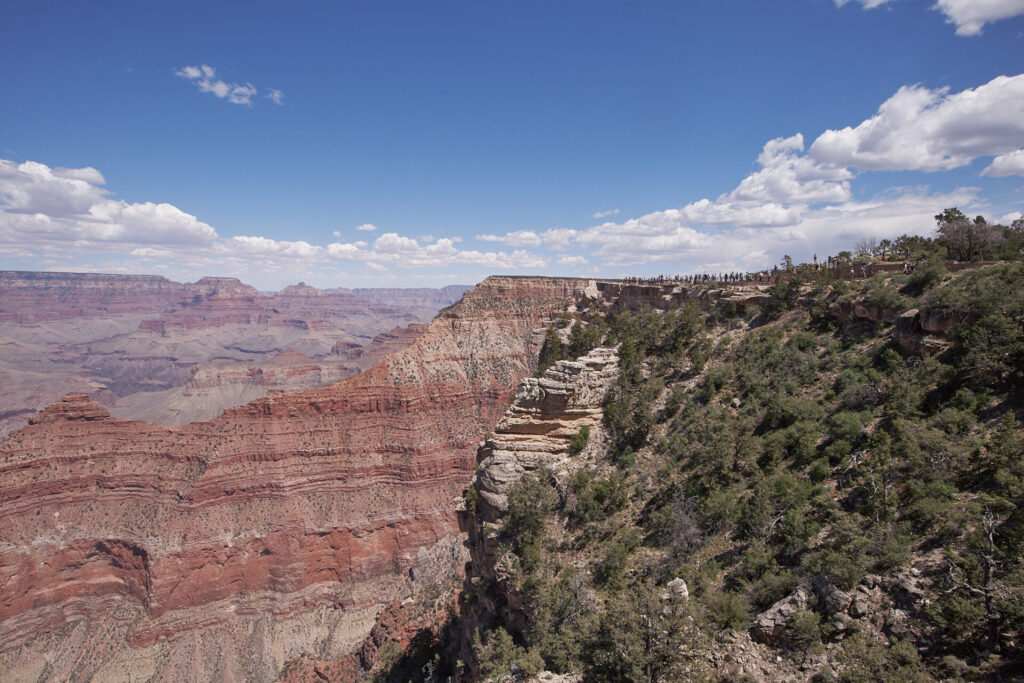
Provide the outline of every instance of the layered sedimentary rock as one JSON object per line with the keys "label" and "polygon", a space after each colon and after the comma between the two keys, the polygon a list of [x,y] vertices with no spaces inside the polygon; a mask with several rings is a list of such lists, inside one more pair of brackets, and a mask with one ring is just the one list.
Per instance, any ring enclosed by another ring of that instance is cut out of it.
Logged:
{"label": "layered sedimentary rock", "polygon": [[574,361],[559,361],[538,378],[526,378],[520,383],[514,402],[486,440],[479,452],[480,465],[474,479],[478,502],[476,521],[497,522],[508,509],[507,491],[527,473],[543,468],[561,479],[571,469],[574,456],[570,449],[570,440],[584,428],[597,428],[601,422],[605,397],[618,373],[618,359],[615,350],[599,348]]}
{"label": "layered sedimentary rock", "polygon": [[363,374],[326,387],[268,397],[229,410],[216,419],[172,428],[116,418],[85,396],[68,397],[0,444],[0,673],[56,680],[144,673],[175,679],[274,678],[284,662],[306,652],[318,657],[339,658],[365,636],[380,605],[417,587],[452,577],[462,566],[462,544],[451,502],[471,479],[479,439],[503,413],[513,387],[532,370],[537,354],[531,331],[544,319],[578,298],[587,281],[534,278],[489,278],[459,304],[436,318],[411,346],[390,355]]}
{"label": "layered sedimentary rock", "polygon": [[[472,642],[474,628],[497,623],[518,630],[526,626],[526,606],[516,578],[518,562],[501,533],[502,521],[508,509],[508,493],[525,476],[534,472],[553,479],[559,490],[567,490],[571,473],[592,463],[592,455],[599,450],[603,437],[601,426],[604,402],[618,375],[618,355],[613,349],[598,348],[574,361],[559,361],[539,378],[527,378],[520,384],[514,402],[480,448],[478,455],[479,465],[473,479],[469,505],[460,506],[460,524],[469,537],[470,562],[460,623],[463,647]],[[577,453],[572,447],[572,438],[585,428],[590,432],[589,444]],[[472,666],[472,658],[466,651],[464,660]]]}
{"label": "layered sedimentary rock", "polygon": [[368,345],[339,341],[328,355],[316,358],[291,350],[285,350],[258,364],[224,361],[214,361],[194,366],[188,381],[184,386],[156,392],[137,392],[119,400],[113,412],[117,416],[134,418],[171,426],[178,426],[193,421],[215,418],[226,407],[244,404],[270,394],[297,391],[326,385],[354,375],[371,367],[382,358],[407,346],[426,330],[426,325],[414,324],[376,335]]}
{"label": "layered sedimentary rock", "polygon": [[[370,365],[349,352],[371,344],[374,336],[395,328],[427,323],[438,310],[456,301],[467,288],[456,286],[435,290],[414,290],[417,295],[401,294],[401,290],[365,290],[365,297],[346,289],[319,290],[301,283],[267,295],[233,278],[204,278],[194,283],[176,283],[160,276],[57,273],[0,272],[0,385],[6,389],[0,397],[0,436],[26,424],[28,416],[70,392],[83,392],[111,407],[116,416],[145,419],[171,425],[216,416],[222,409],[260,397],[272,389],[290,390],[322,385],[352,374]],[[254,369],[283,365],[278,355],[289,350],[306,356],[323,370],[305,373],[299,382],[262,388],[259,382],[236,381]],[[197,400],[186,399],[186,385],[194,380],[206,384]],[[410,335],[400,334],[400,341],[411,341]],[[223,387],[209,386],[222,378]],[[402,304],[389,304],[391,295]]]}

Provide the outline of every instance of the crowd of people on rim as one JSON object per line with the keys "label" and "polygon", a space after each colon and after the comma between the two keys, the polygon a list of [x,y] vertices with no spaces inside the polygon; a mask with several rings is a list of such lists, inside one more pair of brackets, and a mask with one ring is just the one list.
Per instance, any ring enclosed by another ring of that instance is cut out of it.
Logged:
{"label": "crowd of people on rim", "polygon": [[[780,271],[779,266],[774,266],[770,271],[709,273],[662,275],[648,277],[630,276],[623,279],[628,284],[638,284],[657,285],[678,283],[691,285],[714,284],[773,283],[781,272],[794,271],[793,267]],[[847,277],[846,269],[849,269],[848,278],[853,279],[867,279],[876,273],[873,264],[856,264],[830,255],[825,263],[819,263],[817,255],[814,255],[811,267],[816,271],[823,269],[833,271],[841,278]],[[902,265],[902,272],[906,274],[914,272],[917,264],[905,261]]]}

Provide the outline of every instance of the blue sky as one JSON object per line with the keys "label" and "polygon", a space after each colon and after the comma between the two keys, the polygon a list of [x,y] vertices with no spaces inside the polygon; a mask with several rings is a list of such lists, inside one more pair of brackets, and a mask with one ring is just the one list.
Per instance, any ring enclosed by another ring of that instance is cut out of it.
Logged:
{"label": "blue sky", "polygon": [[1024,44],[1024,0],[817,0],[669,2],[382,2],[229,3],[8,2],[0,26],[0,89],[0,269],[160,273],[179,280],[230,274],[268,290],[301,280],[320,286],[427,285],[477,281],[494,272],[606,276],[766,268],[789,253],[800,261],[849,247],[859,238],[930,232],[933,214],[952,204],[995,220],[1013,220],[1024,205]]}

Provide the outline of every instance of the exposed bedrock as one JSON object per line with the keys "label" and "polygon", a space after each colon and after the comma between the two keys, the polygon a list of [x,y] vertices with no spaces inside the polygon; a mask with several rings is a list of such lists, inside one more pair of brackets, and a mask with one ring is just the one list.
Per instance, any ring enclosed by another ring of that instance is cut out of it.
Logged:
{"label": "exposed bedrock", "polygon": [[[574,361],[559,361],[538,379],[528,378],[521,382],[514,402],[482,445],[478,453],[479,465],[472,481],[475,504],[460,510],[460,524],[469,537],[470,560],[461,611],[461,643],[471,644],[476,627],[499,623],[514,630],[522,630],[527,620],[527,611],[515,569],[518,563],[501,531],[503,519],[508,510],[508,493],[524,476],[541,471],[552,478],[560,490],[567,490],[571,475],[581,467],[593,466],[593,454],[599,451],[604,437],[601,426],[604,400],[618,377],[618,355],[613,349],[598,348]],[[590,442],[578,453],[571,448],[571,439],[585,427],[590,430]],[[465,650],[462,658],[472,667],[473,655]]]}
{"label": "exposed bedrock", "polygon": [[82,679],[133,670],[171,679],[273,678],[285,661],[303,653],[339,658],[366,635],[380,606],[421,586],[452,578],[466,560],[452,503],[472,478],[480,438],[500,419],[513,388],[536,366],[531,330],[579,296],[587,281],[540,278],[490,278],[436,318],[412,345],[385,357],[367,372],[329,386],[271,396],[228,410],[216,419],[171,428],[111,417],[106,409],[83,395],[71,396],[39,414],[30,425],[0,441],[0,670],[5,678]]}

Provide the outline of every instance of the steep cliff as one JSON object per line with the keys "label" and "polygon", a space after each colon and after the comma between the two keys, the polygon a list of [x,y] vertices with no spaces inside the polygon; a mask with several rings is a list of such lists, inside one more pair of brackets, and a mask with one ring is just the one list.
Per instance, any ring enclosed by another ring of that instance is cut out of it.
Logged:
{"label": "steep cliff", "polygon": [[563,495],[568,490],[571,475],[582,467],[594,467],[593,458],[605,441],[602,426],[603,404],[618,375],[618,356],[614,349],[599,348],[573,361],[559,361],[539,378],[527,378],[521,382],[513,403],[478,451],[479,465],[473,478],[467,504],[460,511],[461,526],[468,534],[471,562],[464,594],[461,627],[462,659],[473,666],[473,657],[468,649],[476,629],[492,627],[497,624],[522,631],[529,618],[519,582],[522,578],[518,559],[511,549],[513,540],[505,532],[503,521],[509,509],[509,493],[524,477],[532,475],[548,478]]}
{"label": "steep cliff", "polygon": [[283,662],[305,652],[322,657],[341,657],[365,636],[380,605],[421,585],[437,583],[462,569],[462,546],[451,504],[472,476],[478,441],[504,411],[511,390],[535,365],[537,352],[531,332],[546,317],[572,303],[588,282],[541,278],[490,278],[436,318],[411,346],[386,357],[367,372],[334,385],[266,398],[229,410],[216,419],[172,428],[115,418],[85,396],[70,397],[43,412],[27,427],[0,442],[0,672],[52,680],[148,673],[171,678],[274,678]]}

